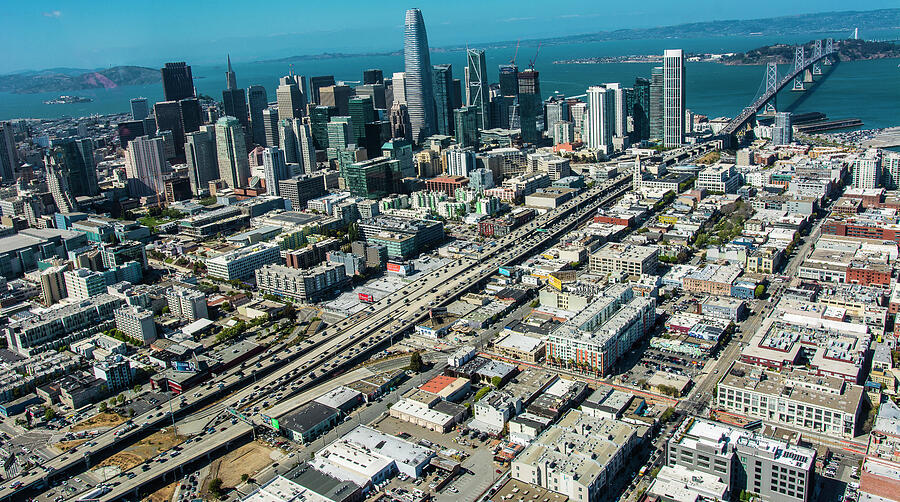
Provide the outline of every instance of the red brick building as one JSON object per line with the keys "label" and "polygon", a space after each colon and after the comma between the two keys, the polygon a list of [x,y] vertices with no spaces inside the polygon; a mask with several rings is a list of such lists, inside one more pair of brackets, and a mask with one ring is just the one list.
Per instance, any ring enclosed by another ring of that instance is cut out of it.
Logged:
{"label": "red brick building", "polygon": [[457,188],[462,188],[468,185],[468,178],[460,176],[442,176],[426,180],[426,188],[428,191],[437,192],[439,191],[447,193],[448,197],[453,197]]}

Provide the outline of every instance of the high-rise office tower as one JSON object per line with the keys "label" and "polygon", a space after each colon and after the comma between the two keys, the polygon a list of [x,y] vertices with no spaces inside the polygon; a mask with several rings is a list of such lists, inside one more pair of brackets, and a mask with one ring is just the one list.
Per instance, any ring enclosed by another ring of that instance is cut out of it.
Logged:
{"label": "high-rise office tower", "polygon": [[634,87],[634,96],[632,108],[630,112],[633,119],[633,133],[632,142],[634,143],[650,138],[650,80],[644,78],[636,77]]}
{"label": "high-rise office tower", "polygon": [[[92,158],[92,141],[88,139],[77,139],[71,138],[54,139],[50,141],[49,162],[55,165],[65,179],[67,190],[73,198],[80,196],[93,196],[99,193],[96,170]],[[86,164],[86,159],[90,159],[90,163]],[[90,155],[85,154],[90,151]]]}
{"label": "high-rise office tower", "polygon": [[276,147],[266,147],[263,152],[263,158],[264,176],[266,188],[266,194],[280,196],[279,181],[290,178],[290,174],[286,165],[284,152],[280,149]]}
{"label": "high-rise office tower", "polygon": [[161,69],[162,82],[164,91],[164,96],[166,101],[176,101],[195,96],[195,92],[192,77],[191,67],[184,62],[176,62],[172,63],[165,63],[165,67]]}
{"label": "high-rise office tower", "polygon": [[385,120],[378,120],[366,124],[366,142],[363,146],[367,152],[376,152],[380,151],[385,142],[386,142],[392,138],[391,125],[389,121]]}
{"label": "high-rise office tower", "polygon": [[234,117],[226,116],[218,120],[216,124],[216,142],[219,177],[231,188],[245,187],[250,176],[250,171],[245,139],[242,127],[239,120]]}
{"label": "high-rise office tower", "polygon": [[[172,152],[173,158],[179,161],[183,161],[185,153],[184,147],[185,133],[197,131],[203,122],[202,112],[199,102],[196,98],[189,98],[178,101],[169,101],[159,102],[154,105],[154,112],[157,132],[170,131],[172,135],[172,141],[174,148]],[[144,132],[149,135],[153,132],[145,126]]]}
{"label": "high-rise office tower", "polygon": [[412,141],[417,144],[435,132],[435,111],[432,78],[432,68],[426,31],[421,11],[417,9],[410,9],[406,11],[404,49],[406,100],[412,131]]}
{"label": "high-rise office tower", "polygon": [[266,144],[266,134],[265,123],[262,113],[268,106],[267,97],[267,93],[265,87],[258,85],[252,85],[247,90],[248,102],[251,130],[251,135],[253,143],[263,146],[275,146]]}
{"label": "high-rise office tower", "polygon": [[148,116],[149,116],[148,100],[144,97],[139,97],[130,99],[131,112],[133,120],[142,120]]}
{"label": "high-rise office tower", "polygon": [[347,116],[336,116],[331,119],[327,126],[328,136],[328,158],[331,159],[337,158],[338,152],[347,148],[351,144],[355,144],[353,137],[353,126],[351,117]]}
{"label": "high-rise office tower", "polygon": [[662,141],[664,133],[664,117],[663,96],[664,88],[663,84],[664,78],[663,73],[663,67],[654,67],[652,70],[649,90],[650,94],[650,138]]}
{"label": "high-rise office tower", "polygon": [[[519,73],[517,77],[519,86],[518,103],[520,126],[522,140],[527,143],[536,143],[541,138],[538,131],[544,129],[543,124],[542,101],[539,80],[539,72],[529,68],[524,71]],[[540,120],[541,124],[537,124]]]}
{"label": "high-rise office tower", "polygon": [[311,125],[295,119],[293,124],[294,128],[294,135],[296,138],[298,147],[297,152],[297,161],[300,166],[303,173],[309,174],[317,170],[316,156],[316,152]]}
{"label": "high-rise office tower", "polygon": [[517,96],[518,92],[518,80],[517,80],[519,69],[515,64],[503,64],[499,66],[499,74],[500,94],[503,96]]}
{"label": "high-rise office tower", "polygon": [[277,108],[267,108],[262,111],[262,120],[264,124],[265,138],[265,144],[268,146],[274,146],[279,144],[278,123],[279,117]]}
{"label": "high-rise office tower", "polygon": [[685,70],[683,53],[682,49],[666,49],[664,53],[663,105],[664,111],[663,117],[664,123],[663,139],[665,147],[677,147],[684,144],[685,128],[685,93],[684,76]]}
{"label": "high-rise office tower", "polygon": [[46,176],[49,190],[57,207],[58,212],[65,214],[72,213],[77,208],[75,196],[68,187],[68,175],[63,164],[58,163],[59,157],[50,151],[45,158]]}
{"label": "high-rise office tower", "polygon": [[276,89],[276,98],[278,106],[278,113],[279,119],[286,119],[301,118],[304,113],[304,104],[303,94],[298,80],[293,74],[280,78],[278,89]]}
{"label": "high-rise office tower", "polygon": [[627,132],[627,115],[625,89],[618,83],[608,83],[603,85],[613,93],[613,102],[614,114],[612,118],[613,124],[613,137],[624,137]]}
{"label": "high-rise office tower", "polygon": [[349,101],[353,90],[349,86],[342,84],[337,84],[330,86],[319,88],[319,94],[321,100],[319,104],[326,106],[332,106],[336,108],[337,114],[343,116],[349,114]]}
{"label": "high-rise office tower", "polygon": [[[181,107],[178,101],[163,101],[154,104],[154,114],[156,121],[156,132],[171,131],[175,148],[173,152],[174,157],[178,156],[179,151],[183,153],[184,129],[181,114]],[[145,133],[150,134],[151,132],[145,130]],[[179,137],[181,142],[179,144]]]}
{"label": "high-rise office tower", "polygon": [[583,102],[578,102],[570,105],[570,114],[573,124],[573,131],[576,137],[582,139],[580,140],[587,144],[587,134],[583,126],[584,124],[584,120],[587,116],[588,104]]}
{"label": "high-rise office tower", "polygon": [[18,164],[15,146],[14,132],[12,126],[9,122],[0,122],[0,181],[5,185],[15,183],[15,174]]}
{"label": "high-rise office tower", "polygon": [[395,100],[390,111],[389,119],[391,127],[391,134],[392,138],[404,138],[411,141],[412,135],[412,127],[410,121],[410,119],[406,105],[399,101]]}
{"label": "high-rise office tower", "polygon": [[363,84],[383,84],[384,82],[383,73],[381,69],[368,69],[363,71]]}
{"label": "high-rise office tower", "polygon": [[225,116],[229,116],[237,118],[244,129],[245,134],[249,134],[251,130],[249,120],[249,115],[245,90],[242,88],[227,89],[222,91]]}
{"label": "high-rise office tower", "polygon": [[383,83],[375,83],[371,84],[366,84],[355,87],[355,92],[357,96],[366,96],[371,98],[375,109],[387,109],[388,102],[386,101],[385,88]]}
{"label": "high-rise office tower", "polygon": [[78,151],[82,158],[82,162],[85,167],[86,172],[93,172],[96,178],[96,164],[94,158],[94,144],[92,138],[79,138],[75,140],[75,144]]}
{"label": "high-rise office tower", "polygon": [[352,136],[353,142],[360,146],[366,145],[365,124],[375,121],[376,117],[372,99],[366,96],[358,96],[349,99],[348,106],[349,115],[352,120]]}
{"label": "high-rise office tower", "polygon": [[774,145],[789,145],[792,141],[792,118],[790,112],[776,112],[774,120],[774,124],[772,128],[772,141]]}
{"label": "high-rise office tower", "polygon": [[393,74],[392,79],[392,88],[393,98],[392,102],[399,102],[405,105],[407,104],[406,91],[406,76],[405,72],[398,72]]}
{"label": "high-rise office tower", "polygon": [[488,107],[489,99],[489,84],[486,67],[485,52],[481,49],[467,49],[467,65],[465,70],[466,88],[466,106],[473,106],[477,109],[479,116],[478,124],[481,129],[486,129],[490,128],[490,112]]}
{"label": "high-rise office tower", "polygon": [[189,181],[192,193],[196,196],[201,196],[208,192],[208,182],[219,178],[218,172],[217,155],[215,140],[215,126],[205,125],[199,131],[187,133],[185,147]]}
{"label": "high-rise office tower", "polygon": [[462,93],[462,84],[461,79],[454,78],[451,83],[450,101],[450,105],[452,109],[456,109],[463,106]]}
{"label": "high-rise office tower", "polygon": [[125,169],[127,180],[129,196],[133,197],[156,196],[162,199],[165,193],[163,174],[167,169],[164,140],[159,137],[141,136],[129,142],[125,158]]}
{"label": "high-rise office tower", "polygon": [[546,116],[546,123],[548,131],[552,131],[555,124],[559,122],[569,121],[569,112],[568,103],[563,96],[559,95],[549,97],[545,104]]}
{"label": "high-rise office tower", "polygon": [[434,65],[433,72],[434,98],[435,102],[437,133],[445,135],[453,135],[453,108],[451,108],[450,96],[452,89],[452,65],[448,64]]}
{"label": "high-rise office tower", "polygon": [[325,150],[329,147],[328,138],[327,125],[331,118],[336,115],[336,108],[320,105],[310,110],[310,123],[316,150]]}
{"label": "high-rise office tower", "polygon": [[[124,121],[117,124],[118,137],[120,145],[123,149],[127,149],[127,143],[136,137],[145,135],[144,121]],[[149,129],[150,133],[155,132],[156,129],[155,124]]]}
{"label": "high-rise office tower", "polygon": [[587,116],[583,125],[583,136],[588,148],[602,151],[607,154],[612,152],[612,140],[615,128],[614,120],[615,116],[615,91],[602,86],[592,86],[587,89],[588,105]]}
{"label": "high-rise office tower", "polygon": [[185,133],[197,131],[203,123],[203,113],[198,99],[194,98],[188,98],[179,101],[179,108],[181,115],[181,122],[183,130]]}
{"label": "high-rise office tower", "polygon": [[296,136],[294,132],[293,122],[301,119],[280,119],[278,123],[278,133],[280,140],[280,148],[283,152],[286,162],[293,164],[298,163],[298,144]]}
{"label": "high-rise office tower", "polygon": [[322,104],[320,93],[321,88],[335,85],[335,80],[333,75],[327,75],[323,76],[314,76],[309,79],[310,87],[310,100],[318,105]]}
{"label": "high-rise office tower", "polygon": [[457,142],[462,148],[471,147],[477,147],[479,142],[478,111],[477,107],[473,106],[467,106],[454,110],[455,136]]}
{"label": "high-rise office tower", "polygon": [[226,89],[228,90],[237,89],[236,79],[236,75],[232,68],[229,54],[227,57],[226,83]]}

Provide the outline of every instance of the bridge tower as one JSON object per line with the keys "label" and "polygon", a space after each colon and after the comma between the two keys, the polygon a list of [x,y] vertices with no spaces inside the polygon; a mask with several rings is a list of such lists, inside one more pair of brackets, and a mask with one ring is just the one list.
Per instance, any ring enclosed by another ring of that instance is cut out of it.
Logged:
{"label": "bridge tower", "polygon": [[794,71],[798,73],[793,82],[792,91],[804,91],[805,89],[803,78],[803,72],[800,70],[803,68],[805,60],[804,46],[800,45],[795,48]]}
{"label": "bridge tower", "polygon": [[771,99],[766,104],[763,113],[765,115],[770,115],[774,116],[777,110],[777,94],[778,76],[777,63],[769,62],[766,68],[766,83],[765,94],[771,93],[772,95]]}
{"label": "bridge tower", "polygon": [[[818,59],[823,56],[823,45],[821,39],[816,39],[814,47],[814,58]],[[812,75],[817,76],[822,75],[822,71],[821,66],[819,61],[813,64]]]}
{"label": "bridge tower", "polygon": [[827,66],[832,64],[831,59],[831,55],[833,52],[833,38],[827,38],[825,42],[825,47],[824,51],[826,56],[823,61],[823,65]]}

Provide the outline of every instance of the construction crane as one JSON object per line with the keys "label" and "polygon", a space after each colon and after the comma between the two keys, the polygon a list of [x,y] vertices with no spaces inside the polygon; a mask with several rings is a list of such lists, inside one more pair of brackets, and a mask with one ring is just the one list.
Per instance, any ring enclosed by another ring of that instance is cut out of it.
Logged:
{"label": "construction crane", "polygon": [[532,70],[534,70],[535,63],[538,56],[541,45],[541,43],[539,43],[537,47],[536,52],[534,58],[529,61],[528,67]]}
{"label": "construction crane", "polygon": [[515,65],[515,61],[516,61],[519,48],[519,44],[520,42],[518,39],[514,55],[510,62],[511,65]]}

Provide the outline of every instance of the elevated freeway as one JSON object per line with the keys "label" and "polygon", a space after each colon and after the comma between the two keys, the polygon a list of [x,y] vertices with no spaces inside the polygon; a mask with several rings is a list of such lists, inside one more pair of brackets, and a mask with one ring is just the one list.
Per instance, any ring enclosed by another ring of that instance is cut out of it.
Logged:
{"label": "elevated freeway", "polygon": [[[554,211],[540,216],[503,238],[476,258],[464,258],[443,266],[405,287],[399,292],[372,305],[357,318],[348,319],[328,328],[317,336],[320,341],[308,341],[309,348],[291,361],[262,379],[252,388],[245,389],[216,404],[211,413],[224,411],[227,407],[250,406],[267,400],[276,402],[274,410],[283,413],[292,408],[283,404],[293,396],[338,372],[398,334],[411,329],[426,315],[429,308],[452,301],[473,286],[496,272],[497,268],[522,259],[594,214],[597,208],[613,201],[630,188],[631,175],[625,175],[601,186],[590,189]],[[168,453],[161,454],[156,460],[122,474],[110,480],[113,489],[99,499],[105,501],[135,498],[141,487],[159,481],[172,472],[180,473],[187,464],[222,448],[247,435],[251,428],[248,424],[223,422],[213,434],[204,435],[201,440],[183,449],[175,458]],[[250,416],[254,423],[261,424],[260,417]],[[286,392],[279,399],[273,397],[279,391]]]}

